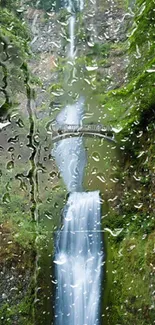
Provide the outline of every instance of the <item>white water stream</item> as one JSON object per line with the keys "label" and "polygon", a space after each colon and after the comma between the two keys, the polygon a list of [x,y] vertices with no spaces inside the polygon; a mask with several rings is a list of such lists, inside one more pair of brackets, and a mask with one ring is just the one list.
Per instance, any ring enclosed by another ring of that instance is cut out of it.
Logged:
{"label": "white water stream", "polygon": [[[98,191],[92,192],[83,192],[82,186],[83,174],[86,161],[84,148],[81,137],[60,140],[54,147],[53,153],[62,176],[69,192],[71,192],[64,210],[63,217],[63,226],[57,237],[55,258],[57,286],[56,291],[56,304],[55,315],[56,325],[95,325],[99,324],[99,304],[101,288],[101,269],[103,261],[103,256],[101,248],[100,219],[100,199]],[[57,123],[61,125],[66,124],[81,124],[83,113],[83,100],[81,99],[74,105],[68,105],[61,111],[57,117]]]}
{"label": "white water stream", "polygon": [[[59,141],[55,146],[53,152],[56,162],[64,181],[67,188],[68,192],[78,191],[82,191],[82,186],[83,174],[86,161],[85,151],[83,145],[82,138],[70,138]],[[81,97],[76,104],[72,105],[67,105],[58,115],[56,119],[58,125],[62,125],[66,124],[71,125],[80,125],[82,120],[83,115],[83,111],[84,101]]]}
{"label": "white water stream", "polygon": [[99,191],[93,192],[83,192],[70,194],[64,213],[63,220],[63,229],[58,235],[55,259],[57,283],[56,300],[56,325],[95,325],[99,324],[99,303],[101,290],[101,269],[103,257],[101,249],[100,218],[100,202]]}
{"label": "white water stream", "polygon": [[67,11],[68,11],[70,15],[69,20],[69,34],[70,38],[69,36],[70,41],[69,52],[69,57],[72,59],[74,59],[75,53],[75,25],[76,19],[73,8],[73,4],[71,0],[69,0],[69,2],[67,6]]}
{"label": "white water stream", "polygon": [[[100,228],[100,200],[99,191],[89,192],[84,192],[82,186],[84,170],[86,163],[86,157],[82,137],[75,137],[61,140],[55,145],[52,153],[68,191],[70,194],[63,213],[63,224],[61,230],[57,233],[55,259],[54,259],[56,275],[56,281],[55,320],[55,325],[97,325],[100,323],[99,319],[100,312],[101,278],[101,271],[103,262],[102,243]],[[60,112],[56,118],[56,122],[58,126],[73,125],[82,125],[84,105],[84,100],[82,97],[73,105],[68,105]],[[69,4],[65,6],[70,14],[69,22],[70,44],[69,57],[74,59],[75,51],[75,27],[76,17],[74,11],[74,4],[69,0]],[[82,0],[79,3],[79,9],[82,10],[84,5]]]}

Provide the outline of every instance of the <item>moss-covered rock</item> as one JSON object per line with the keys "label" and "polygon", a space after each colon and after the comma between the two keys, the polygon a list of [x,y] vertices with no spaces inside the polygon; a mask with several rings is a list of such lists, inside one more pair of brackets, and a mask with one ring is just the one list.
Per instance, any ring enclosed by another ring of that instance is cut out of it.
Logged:
{"label": "moss-covered rock", "polygon": [[13,12],[6,9],[1,8],[0,25],[1,25],[0,30],[0,116],[6,115],[6,114],[10,108],[13,109],[17,104],[17,99],[16,95],[20,93],[26,92],[25,77],[25,72],[24,65],[28,58],[29,53],[28,42],[30,38],[30,34],[24,22],[16,16]]}
{"label": "moss-covered rock", "polygon": [[22,244],[22,245],[16,240],[17,238],[10,222],[5,223],[1,224],[0,233],[1,231],[0,248],[0,275],[1,279],[0,284],[0,289],[1,293],[0,300],[0,316],[1,324],[8,325],[17,324],[33,324],[33,312],[34,290],[34,277],[35,257],[36,253],[34,244],[34,240],[29,238],[26,245]]}
{"label": "moss-covered rock", "polygon": [[[153,324],[154,314],[154,302],[153,293],[155,264],[154,255],[154,231],[155,227],[154,220],[155,203],[154,198],[154,167],[153,158],[155,153],[153,144],[155,140],[154,133],[154,127],[155,117],[154,113],[155,101],[155,72],[154,68],[155,64],[153,51],[154,45],[154,18],[155,2],[145,2],[137,0],[135,10],[134,24],[129,35],[129,45],[128,49],[129,61],[128,74],[125,86],[118,89],[108,92],[100,97],[101,101],[107,108],[111,108],[114,117],[111,123],[112,125],[122,127],[117,139],[120,146],[120,163],[117,169],[117,177],[119,180],[116,186],[115,193],[117,199],[109,204],[109,211],[108,216],[103,219],[103,228],[111,229],[112,233],[109,237],[110,256],[113,279],[109,292],[108,307],[105,316],[108,325],[117,324],[128,325],[132,324],[141,325],[148,325]],[[118,230],[119,236],[114,235]]]}

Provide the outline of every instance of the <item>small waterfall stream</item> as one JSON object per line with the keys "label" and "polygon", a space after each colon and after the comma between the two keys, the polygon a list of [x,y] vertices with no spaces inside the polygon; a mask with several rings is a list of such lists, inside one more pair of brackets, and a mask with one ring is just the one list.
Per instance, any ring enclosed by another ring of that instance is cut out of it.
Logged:
{"label": "small waterfall stream", "polygon": [[67,11],[68,11],[70,15],[69,20],[69,28],[70,42],[69,53],[69,57],[72,59],[74,59],[75,51],[75,24],[76,20],[75,16],[73,12],[73,7],[72,2],[73,1],[69,0],[69,3],[67,7]]}
{"label": "small waterfall stream", "polygon": [[76,16],[72,15],[71,16],[69,19],[70,36],[70,48],[69,55],[73,60],[75,53],[75,49],[74,51],[75,45],[74,33],[75,25],[75,17]]}

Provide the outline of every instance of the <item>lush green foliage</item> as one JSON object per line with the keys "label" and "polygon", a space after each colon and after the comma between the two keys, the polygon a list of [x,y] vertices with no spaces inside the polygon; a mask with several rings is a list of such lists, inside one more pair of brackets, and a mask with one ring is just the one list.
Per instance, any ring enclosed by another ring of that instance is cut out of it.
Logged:
{"label": "lush green foliage", "polygon": [[10,10],[11,9],[15,10],[20,2],[19,0],[0,0],[0,5],[2,8],[6,8]]}
{"label": "lush green foliage", "polygon": [[146,238],[142,236],[137,236],[135,231],[134,234],[126,236],[120,244],[114,244],[109,237],[109,241],[111,244],[111,252],[112,274],[112,285],[109,294],[107,317],[107,324],[120,324],[127,325],[133,323],[143,325],[152,324],[154,319],[153,302],[153,295],[154,277],[153,266],[155,262],[153,253],[154,241],[154,232]]}
{"label": "lush green foliage", "polygon": [[115,203],[109,205],[109,213],[103,220],[103,227],[111,229],[114,233],[120,228],[120,233],[117,237],[109,236],[109,241],[111,252],[109,255],[111,260],[112,274],[112,281],[109,293],[108,304],[109,310],[106,312],[107,324],[120,324],[127,325],[133,323],[140,325],[149,325],[153,323],[153,299],[154,273],[153,269],[155,264],[154,255],[154,231],[155,227],[154,220],[154,165],[153,158],[155,153],[154,146],[154,125],[155,117],[154,113],[155,101],[155,76],[154,69],[155,65],[154,54],[154,19],[155,1],[150,1],[145,2],[137,0],[135,8],[136,12],[132,29],[129,38],[130,44],[128,50],[130,63],[128,70],[128,79],[124,87],[108,92],[100,97],[101,102],[108,108],[112,109],[115,119],[112,123],[116,126],[121,125],[122,129],[117,138],[120,145],[120,164],[116,172],[118,180],[115,195],[119,195]]}
{"label": "lush green foliage", "polygon": [[8,9],[3,9],[0,7],[1,11],[0,20],[0,83],[1,87],[0,94],[0,116],[5,115],[7,111],[17,105],[17,99],[16,95],[20,93],[26,93],[25,68],[25,63],[27,59],[29,54],[28,41],[30,38],[28,30],[24,22],[16,16],[17,15]]}

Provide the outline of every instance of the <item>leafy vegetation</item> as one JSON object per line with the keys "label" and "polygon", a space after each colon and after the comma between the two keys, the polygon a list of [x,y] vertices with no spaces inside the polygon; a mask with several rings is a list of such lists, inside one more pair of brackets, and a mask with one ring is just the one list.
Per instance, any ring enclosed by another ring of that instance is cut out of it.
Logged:
{"label": "leafy vegetation", "polygon": [[10,10],[15,10],[17,7],[19,3],[19,0],[2,0],[0,1],[0,5],[2,8],[6,8]]}
{"label": "leafy vegetation", "polygon": [[154,257],[154,244],[153,240],[154,232],[146,238],[145,237],[137,235],[136,232],[127,236],[124,239],[120,244],[113,243],[109,237],[109,241],[111,245],[112,255],[112,282],[111,289],[109,294],[108,309],[106,317],[107,317],[107,324],[131,324],[132,322],[135,324],[141,324],[145,325],[152,324],[154,319],[153,297],[154,275],[153,266],[155,262]]}
{"label": "leafy vegetation", "polygon": [[153,13],[155,9],[155,2],[145,2],[137,0],[136,12],[133,26],[129,37],[130,45],[128,50],[130,63],[128,70],[128,79],[124,87],[108,92],[100,97],[101,101],[106,106],[112,108],[115,118],[112,122],[115,126],[119,125],[122,129],[117,138],[120,148],[120,163],[116,171],[118,180],[115,195],[119,196],[115,203],[110,203],[108,216],[103,219],[103,228],[110,228],[114,233],[119,229],[121,231],[117,237],[109,236],[110,254],[112,273],[112,282],[109,292],[107,313],[105,313],[107,324],[123,324],[127,325],[132,323],[140,325],[148,325],[153,324],[154,313],[153,304],[154,268],[155,264],[154,253],[154,231],[155,227],[154,218],[154,165],[153,161],[154,153],[154,125],[155,89],[154,91],[155,78],[154,69],[155,63],[153,55],[154,39],[154,22]]}
{"label": "leafy vegetation", "polygon": [[13,109],[18,103],[17,98],[17,94],[22,93],[26,93],[25,76],[25,63],[28,59],[29,53],[28,41],[30,40],[30,35],[28,29],[23,21],[16,15],[16,11],[12,11],[13,2],[7,2],[1,7],[0,26],[0,88],[0,116],[5,116],[9,109]]}

